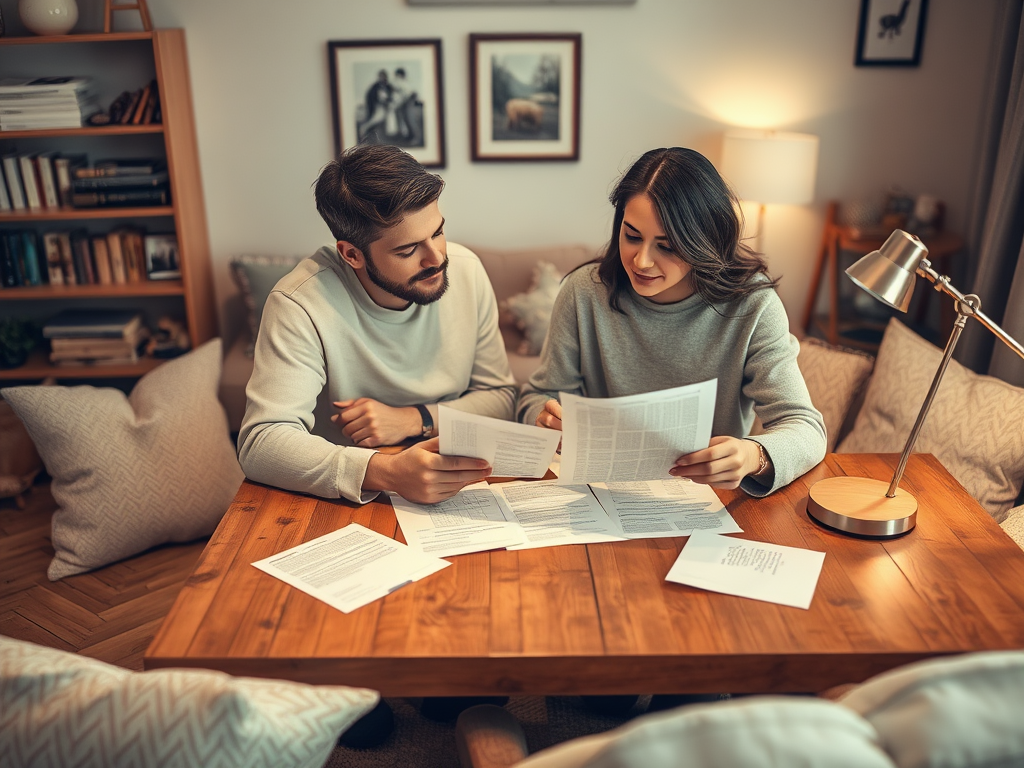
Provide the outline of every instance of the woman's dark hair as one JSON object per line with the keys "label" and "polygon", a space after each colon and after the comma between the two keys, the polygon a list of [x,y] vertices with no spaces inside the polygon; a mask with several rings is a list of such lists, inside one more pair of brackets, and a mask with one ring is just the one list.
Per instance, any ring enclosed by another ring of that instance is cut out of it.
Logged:
{"label": "woman's dark hair", "polygon": [[419,210],[438,199],[444,187],[442,178],[425,170],[421,164],[406,152],[393,145],[355,145],[323,168],[315,184],[314,191],[317,209],[336,239],[350,242],[366,254],[370,244],[378,239],[385,230],[399,223],[407,213]]}
{"label": "woman's dark hair", "polygon": [[650,150],[635,162],[619,180],[609,198],[615,209],[612,234],[604,255],[599,260],[598,274],[609,290],[609,303],[613,309],[621,312],[620,300],[623,292],[629,289],[630,282],[621,261],[619,238],[626,205],[633,197],[643,194],[650,198],[676,256],[690,266],[694,292],[710,306],[727,302],[761,289],[776,286],[777,280],[751,280],[758,274],[767,274],[767,264],[760,254],[740,242],[743,224],[735,195],[710,162],[702,154],[690,149],[675,147]]}

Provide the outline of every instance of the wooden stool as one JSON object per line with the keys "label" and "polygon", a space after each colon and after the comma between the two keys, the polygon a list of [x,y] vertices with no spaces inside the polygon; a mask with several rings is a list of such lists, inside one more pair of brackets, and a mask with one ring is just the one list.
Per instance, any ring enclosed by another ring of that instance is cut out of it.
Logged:
{"label": "wooden stool", "polygon": [[105,0],[104,19],[104,32],[109,34],[112,30],[112,19],[114,11],[136,10],[139,12],[143,28],[147,31],[152,31],[152,25],[146,2],[146,0],[137,0],[131,3],[116,3],[111,0]]}

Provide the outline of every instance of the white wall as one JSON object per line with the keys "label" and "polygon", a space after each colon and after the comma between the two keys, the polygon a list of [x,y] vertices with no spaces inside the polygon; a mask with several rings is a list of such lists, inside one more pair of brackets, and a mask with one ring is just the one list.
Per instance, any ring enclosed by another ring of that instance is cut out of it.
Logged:
{"label": "white wall", "polygon": [[[723,129],[732,126],[766,127],[819,134],[821,146],[816,203],[808,207],[769,206],[763,244],[774,273],[783,275],[780,292],[795,324],[800,320],[818,246],[825,200],[877,200],[894,183],[912,194],[931,193],[946,201],[948,225],[963,231],[983,115],[997,3],[930,0],[922,62],[919,68],[855,68],[853,64],[860,0],[639,0],[632,6],[409,7],[404,0],[304,0],[288,3],[265,0],[150,0],[155,24],[186,28],[217,293],[222,301],[234,292],[226,267],[231,257],[242,252],[306,254],[331,238],[315,210],[310,185],[334,152],[326,42],[331,39],[437,37],[443,40],[447,146],[446,190],[441,201],[451,240],[491,246],[525,246],[567,242],[602,243],[609,235],[611,211],[606,198],[614,178],[637,156],[653,146],[692,146],[718,163]],[[471,32],[523,32],[580,31],[583,37],[582,133],[579,163],[475,164],[469,161],[468,36]]]}

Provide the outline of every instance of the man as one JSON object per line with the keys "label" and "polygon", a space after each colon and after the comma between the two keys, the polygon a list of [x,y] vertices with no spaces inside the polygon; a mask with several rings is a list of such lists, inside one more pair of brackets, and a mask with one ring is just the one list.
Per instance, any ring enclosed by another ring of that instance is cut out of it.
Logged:
{"label": "man", "polygon": [[465,247],[446,243],[438,199],[444,182],[403,151],[390,145],[359,145],[326,166],[314,186],[317,208],[335,236],[336,247],[323,247],[278,283],[266,302],[255,348],[254,371],[247,388],[247,407],[239,437],[239,459],[246,476],[258,482],[328,498],[343,497],[363,504],[387,489],[418,503],[436,503],[489,475],[490,467],[481,459],[439,456],[436,437],[394,454],[378,453],[374,447],[436,435],[437,403],[486,416],[512,420],[516,390],[498,328],[496,299],[479,259]]}
{"label": "man", "polygon": [[392,87],[389,82],[386,70],[379,70],[377,79],[368,89],[365,96],[365,121],[358,127],[359,143],[381,143],[381,136],[392,96]]}

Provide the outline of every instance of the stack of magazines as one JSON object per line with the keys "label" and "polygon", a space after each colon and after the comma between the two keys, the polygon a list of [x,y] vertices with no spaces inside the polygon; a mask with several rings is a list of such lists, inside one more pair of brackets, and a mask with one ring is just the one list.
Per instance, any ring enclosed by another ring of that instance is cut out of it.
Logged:
{"label": "stack of magazines", "polygon": [[138,362],[150,333],[143,323],[141,314],[133,310],[99,310],[74,309],[63,311],[49,320],[43,327],[43,336],[51,341],[50,361],[59,365],[72,365],[95,364],[99,365],[132,364]]}
{"label": "stack of magazines", "polygon": [[92,93],[90,78],[65,76],[28,79],[22,78],[0,78],[0,131],[33,130],[82,127],[91,115],[101,110]]}

